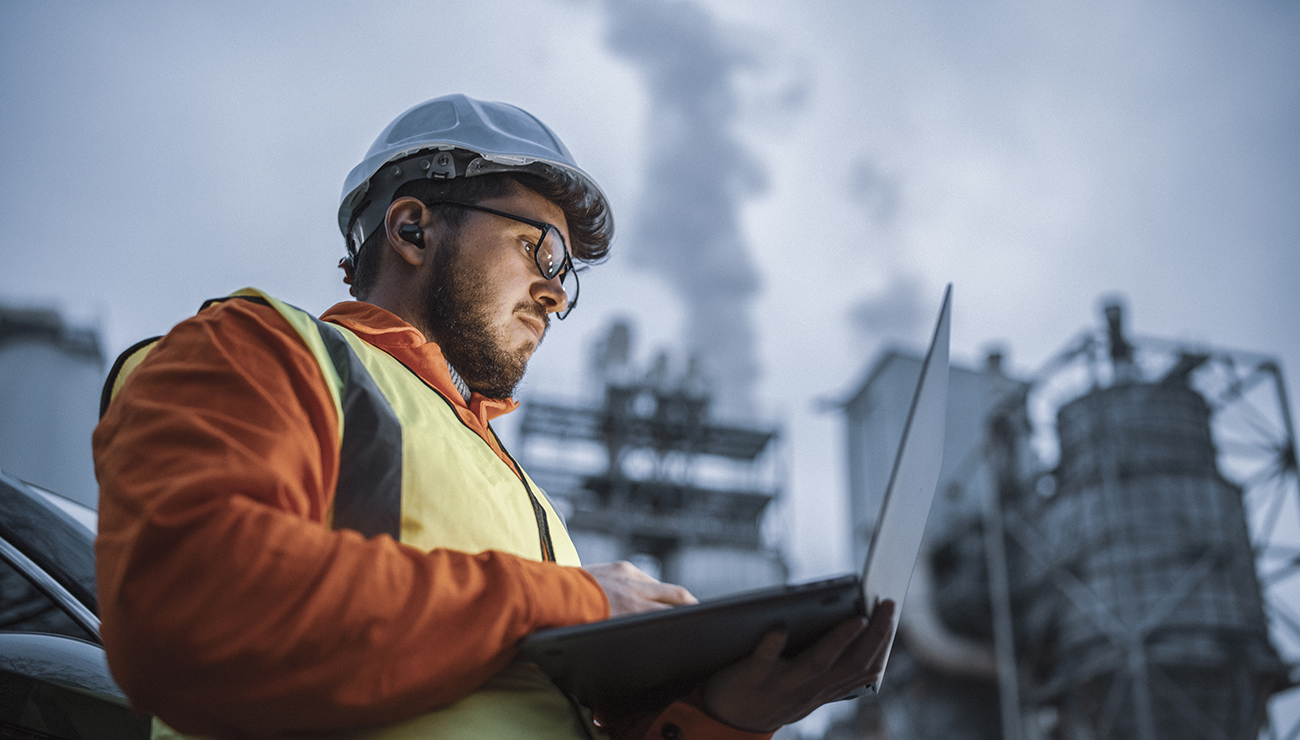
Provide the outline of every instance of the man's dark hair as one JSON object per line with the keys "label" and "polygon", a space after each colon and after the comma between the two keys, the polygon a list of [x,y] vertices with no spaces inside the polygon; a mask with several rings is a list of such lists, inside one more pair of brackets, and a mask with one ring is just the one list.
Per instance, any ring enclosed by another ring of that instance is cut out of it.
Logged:
{"label": "man's dark hair", "polygon": [[[392,198],[413,197],[425,203],[442,200],[454,201],[472,204],[509,195],[515,184],[528,188],[552,202],[564,212],[569,233],[569,247],[575,260],[587,263],[599,262],[607,256],[614,229],[613,217],[603,200],[599,198],[577,178],[564,171],[559,171],[547,178],[529,173],[502,173],[450,179],[418,179],[409,181],[398,187]],[[351,276],[352,294],[364,300],[377,278],[386,232],[382,224],[367,237],[359,251]],[[469,215],[466,209],[444,206],[436,208],[453,236]]]}

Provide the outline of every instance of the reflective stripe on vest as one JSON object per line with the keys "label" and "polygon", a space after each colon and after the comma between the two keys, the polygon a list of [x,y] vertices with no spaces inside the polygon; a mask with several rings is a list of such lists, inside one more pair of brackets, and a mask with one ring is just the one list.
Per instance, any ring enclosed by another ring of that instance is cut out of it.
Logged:
{"label": "reflective stripe on vest", "polygon": [[576,552],[559,522],[558,516],[533,481],[519,466],[507,464],[457,413],[451,401],[390,354],[371,345],[344,327],[329,325],[341,335],[388,400],[402,425],[403,455],[402,461],[401,541],[427,550],[442,547],[475,553],[491,549],[533,559],[555,560],[566,565],[579,565]]}
{"label": "reflective stripe on vest", "polygon": [[[337,328],[255,289],[245,288],[230,297],[255,301],[275,308],[298,333],[316,358],[329,388],[338,419],[340,447],[338,479],[330,510],[330,524],[334,529],[344,528],[356,530],[368,538],[384,533],[399,540],[401,515],[402,426],[386,398]],[[224,299],[215,299],[204,304],[204,308],[213,303]]]}
{"label": "reflective stripe on vest", "polygon": [[[253,289],[244,289],[226,298],[205,301],[200,310],[219,302],[236,298],[255,302],[274,308],[293,326],[317,359],[335,407],[340,445],[340,469],[335,494],[331,502],[329,523],[331,527],[357,530],[368,538],[383,533],[397,539],[400,534],[401,478],[401,426],[386,399],[338,331],[330,325]],[[163,337],[153,337],[137,343],[121,353],[109,371],[102,390],[99,414],[101,418],[128,378]]]}

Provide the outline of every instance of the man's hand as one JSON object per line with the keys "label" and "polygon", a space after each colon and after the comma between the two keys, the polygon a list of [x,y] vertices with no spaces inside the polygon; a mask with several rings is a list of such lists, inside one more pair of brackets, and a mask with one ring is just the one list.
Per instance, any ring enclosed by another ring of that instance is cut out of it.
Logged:
{"label": "man's hand", "polygon": [[610,616],[612,617],[697,603],[697,599],[684,587],[662,583],[625,561],[593,565],[584,567],[597,581],[605,591],[610,605]]}
{"label": "man's hand", "polygon": [[789,660],[780,656],[788,638],[784,631],[774,630],[766,634],[750,656],[717,672],[704,685],[702,700],[704,710],[713,717],[738,729],[756,732],[772,732],[784,725],[798,720],[823,704],[843,697],[855,689],[876,682],[883,667],[886,646],[893,631],[894,601],[883,601],[875,610],[870,622],[861,617],[843,621],[816,643]]}

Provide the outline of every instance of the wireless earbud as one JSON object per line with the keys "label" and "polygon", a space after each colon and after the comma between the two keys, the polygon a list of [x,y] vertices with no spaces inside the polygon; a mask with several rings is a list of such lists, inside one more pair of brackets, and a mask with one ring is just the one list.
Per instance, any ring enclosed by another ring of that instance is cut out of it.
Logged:
{"label": "wireless earbud", "polygon": [[422,249],[424,248],[424,244],[423,233],[421,227],[415,224],[406,224],[399,228],[399,236],[404,240]]}

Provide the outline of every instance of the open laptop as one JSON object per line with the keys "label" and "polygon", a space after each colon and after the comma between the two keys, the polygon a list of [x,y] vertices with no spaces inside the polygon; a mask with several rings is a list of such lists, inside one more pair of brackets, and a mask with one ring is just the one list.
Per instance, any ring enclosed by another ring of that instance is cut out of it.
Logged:
{"label": "open laptop", "polygon": [[900,614],[926,526],[942,462],[946,420],[952,285],[946,289],[932,341],[924,361],[861,575],[847,575],[820,581],[757,590],[687,606],[614,618],[606,621],[536,632],[519,643],[522,652],[537,663],[561,688],[589,706],[606,711],[650,710],[681,697],[717,670],[750,654],[765,632],[780,625],[788,630],[787,656],[809,646],[842,620],[861,614],[869,616],[877,603],[893,599]]}

